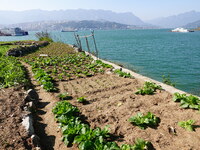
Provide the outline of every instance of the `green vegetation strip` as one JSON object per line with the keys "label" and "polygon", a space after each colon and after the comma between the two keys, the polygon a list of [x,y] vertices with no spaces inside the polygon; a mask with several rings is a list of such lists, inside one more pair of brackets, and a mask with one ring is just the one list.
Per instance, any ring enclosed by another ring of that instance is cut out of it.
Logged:
{"label": "green vegetation strip", "polygon": [[136,140],[135,144],[133,145],[124,144],[120,146],[118,146],[116,142],[108,142],[107,140],[110,136],[107,126],[103,129],[98,128],[92,129],[88,125],[81,122],[80,117],[79,119],[80,113],[79,115],[80,112],[78,108],[70,104],[69,102],[65,101],[60,101],[55,105],[52,111],[54,113],[55,117],[59,123],[63,135],[63,139],[64,143],[68,146],[72,146],[72,144],[78,144],[78,148],[81,150],[144,150],[148,149],[151,145],[151,143],[143,140],[141,139]]}
{"label": "green vegetation strip", "polygon": [[29,82],[28,81],[26,77],[26,72],[24,67],[23,66],[16,58],[12,57],[0,57],[0,88],[5,88],[18,85],[25,85]]}
{"label": "green vegetation strip", "polygon": [[0,45],[0,57],[5,56],[8,50],[10,50],[10,49],[18,47],[19,46],[13,45]]}
{"label": "green vegetation strip", "polygon": [[200,99],[197,97],[192,95],[186,96],[188,95],[184,94],[175,93],[173,97],[173,100],[176,102],[180,102],[180,106],[183,108],[197,109],[200,110]]}

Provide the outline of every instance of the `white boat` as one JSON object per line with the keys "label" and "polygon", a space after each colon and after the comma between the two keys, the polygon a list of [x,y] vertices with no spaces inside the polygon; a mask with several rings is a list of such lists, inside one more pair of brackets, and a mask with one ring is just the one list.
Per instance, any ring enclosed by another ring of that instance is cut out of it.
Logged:
{"label": "white boat", "polygon": [[189,32],[189,30],[182,28],[177,28],[170,31],[173,32],[185,32],[183,33]]}

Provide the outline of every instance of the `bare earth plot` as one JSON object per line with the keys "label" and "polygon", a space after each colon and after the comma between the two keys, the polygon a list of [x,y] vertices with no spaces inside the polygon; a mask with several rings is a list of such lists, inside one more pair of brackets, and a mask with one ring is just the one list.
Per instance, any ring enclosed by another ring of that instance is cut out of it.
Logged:
{"label": "bare earth plot", "polygon": [[28,135],[24,128],[21,124],[22,120],[23,109],[24,103],[24,90],[20,89],[12,88],[8,88],[10,89],[1,89],[0,92],[0,149],[3,150],[3,149],[8,150],[12,150],[16,149],[21,150],[25,150],[27,147],[27,143],[26,139],[28,138]]}
{"label": "bare earth plot", "polygon": [[[119,136],[118,141],[120,144],[124,143],[133,144],[136,138],[142,138],[146,140],[151,141],[155,149],[170,150],[176,150],[177,148],[183,150],[190,150],[188,149],[198,150],[200,147],[200,128],[196,128],[196,132],[190,132],[183,129],[177,125],[178,121],[182,121],[186,120],[193,119],[200,123],[199,112],[197,111],[186,109],[181,109],[178,104],[172,101],[172,95],[165,91],[159,91],[154,95],[143,96],[134,94],[138,87],[141,87],[141,82],[135,79],[121,78],[115,75],[100,75],[84,79],[79,79],[67,82],[61,82],[59,88],[61,89],[61,93],[63,92],[67,92],[75,98],[82,96],[89,100],[89,104],[85,105],[80,104],[76,100],[72,100],[71,103],[77,106],[81,110],[82,114],[86,116],[87,120],[92,127],[99,127],[103,128],[107,125],[109,125],[111,133],[115,135]],[[157,129],[149,128],[145,130],[140,129],[139,127],[135,126],[128,122],[128,119],[132,116],[136,115],[139,112],[145,113],[149,112],[153,113],[161,119],[161,121]],[[169,128],[172,127],[176,129],[177,135],[169,134]]]}

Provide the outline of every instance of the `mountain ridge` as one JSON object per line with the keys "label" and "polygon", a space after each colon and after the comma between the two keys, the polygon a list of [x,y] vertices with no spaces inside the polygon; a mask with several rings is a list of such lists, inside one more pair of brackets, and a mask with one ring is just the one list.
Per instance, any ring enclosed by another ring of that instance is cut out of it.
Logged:
{"label": "mountain ridge", "polygon": [[13,24],[25,22],[45,21],[54,20],[52,21],[59,20],[73,21],[90,20],[105,20],[109,21],[114,22],[131,25],[147,25],[141,19],[130,12],[121,13],[117,13],[109,10],[105,10],[83,9],[78,9],[58,10],[49,11],[45,10],[35,9],[34,10],[18,11],[0,11],[0,16],[1,24]]}
{"label": "mountain ridge", "polygon": [[74,30],[97,30],[120,29],[126,29],[139,28],[139,27],[132,25],[120,24],[120,23],[105,21],[84,20],[83,20],[81,21],[50,21],[34,22],[22,23],[10,25],[7,25],[7,27],[19,27],[25,30],[32,31],[38,31],[43,30],[54,31],[69,30],[67,29]]}
{"label": "mountain ridge", "polygon": [[172,28],[184,26],[192,22],[194,22],[200,20],[200,12],[194,11],[195,10],[179,14],[166,17],[159,18],[147,21],[148,23],[162,27],[167,28]]}

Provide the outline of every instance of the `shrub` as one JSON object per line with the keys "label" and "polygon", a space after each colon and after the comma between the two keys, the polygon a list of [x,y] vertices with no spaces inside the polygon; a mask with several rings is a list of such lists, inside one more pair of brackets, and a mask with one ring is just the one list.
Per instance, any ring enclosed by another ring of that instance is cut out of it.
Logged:
{"label": "shrub", "polygon": [[51,34],[46,31],[41,31],[43,32],[38,32],[34,35],[38,38],[39,41],[44,41],[53,42],[53,40],[51,36],[49,35]]}

